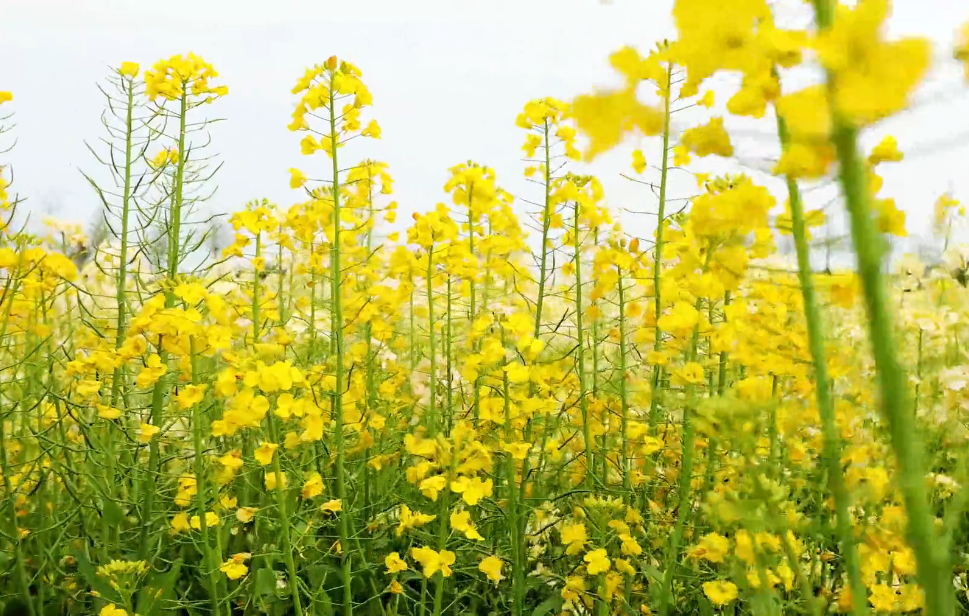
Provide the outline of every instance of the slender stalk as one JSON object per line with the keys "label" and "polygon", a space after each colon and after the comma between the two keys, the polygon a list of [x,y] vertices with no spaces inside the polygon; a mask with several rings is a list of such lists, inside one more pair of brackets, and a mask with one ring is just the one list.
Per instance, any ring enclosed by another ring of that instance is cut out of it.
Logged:
{"label": "slender stalk", "polygon": [[[173,186],[170,226],[167,230],[169,247],[167,276],[169,283],[174,282],[177,274],[180,248],[180,239],[181,209],[183,202],[184,174],[187,156],[185,151],[188,99],[188,94],[184,93],[180,98],[178,149],[178,161]],[[160,462],[159,440],[157,437],[150,440],[148,468],[141,514],[140,559],[147,559],[151,531],[154,526],[154,501]],[[150,424],[157,427],[161,423],[166,390],[169,380],[164,374],[155,384],[152,393],[150,419]],[[166,308],[174,307],[175,297],[170,287],[166,292]],[[167,364],[168,356],[159,339],[158,352],[162,365]],[[183,83],[183,91],[187,92],[187,87]]]}
{"label": "slender stalk", "polygon": [[[655,255],[653,272],[654,294],[655,335],[654,350],[658,352],[663,348],[663,333],[659,323],[662,313],[661,288],[661,279],[663,256],[666,197],[668,170],[668,158],[670,135],[670,120],[671,114],[670,103],[673,69],[673,65],[668,63],[666,86],[664,98],[664,121],[662,162],[655,248]],[[659,392],[662,374],[662,366],[657,364],[653,369],[652,392],[649,419],[649,424],[652,429],[657,425],[659,417]]]}
{"label": "slender stalk", "polygon": [[549,122],[547,117],[544,122],[544,135],[543,139],[545,159],[544,173],[544,203],[542,227],[541,250],[539,276],[539,283],[537,291],[535,320],[533,336],[539,340],[543,307],[545,296],[545,289],[547,276],[548,238],[551,222],[552,213],[551,208],[551,172],[550,168],[551,158],[549,138],[550,130]]}
{"label": "slender stalk", "polygon": [[428,342],[430,359],[429,385],[430,393],[428,408],[428,416],[432,435],[436,435],[440,426],[436,414],[436,396],[437,392],[436,371],[436,338],[434,329],[433,280],[434,273],[433,266],[433,244],[427,250],[427,268],[426,273],[428,316]]}
{"label": "slender stalk", "polygon": [[345,616],[352,616],[352,574],[350,554],[349,527],[350,504],[347,499],[345,460],[346,455],[344,439],[343,395],[344,381],[344,352],[341,280],[342,276],[340,242],[341,229],[340,210],[340,179],[337,153],[338,149],[337,116],[335,105],[336,94],[331,78],[329,90],[329,111],[333,190],[333,235],[331,245],[331,282],[332,308],[336,326],[331,334],[335,345],[335,388],[333,395],[334,438],[336,451],[336,463],[337,495],[343,506],[339,516],[339,536],[342,549],[340,556],[344,586],[343,591],[343,611]]}
{"label": "slender stalk", "polygon": [[[281,531],[282,547],[286,564],[289,590],[293,599],[296,616],[303,616],[302,602],[300,597],[298,573],[294,559],[289,515],[287,511],[286,494],[282,479],[281,462],[280,464],[281,453],[277,451],[273,458],[272,464],[276,479],[275,496],[278,518]],[[275,423],[274,412],[267,413],[270,438],[274,443],[278,442],[278,433]],[[343,550],[350,549],[348,545],[340,544]]]}
{"label": "slender stalk", "polygon": [[[506,465],[505,472],[507,476],[508,490],[508,509],[506,514],[511,531],[513,582],[513,603],[512,616],[519,616],[523,613],[525,584],[521,526],[518,517],[518,492],[516,484],[516,475],[515,460],[512,455],[506,454]],[[513,426],[511,417],[509,383],[507,371],[503,371],[502,384],[502,391],[504,403],[505,440],[510,442],[514,439]]]}
{"label": "slender stalk", "polygon": [[[208,498],[208,488],[205,465],[205,449],[203,421],[200,402],[192,407],[193,444],[195,449],[194,466],[197,493],[196,498],[196,512],[199,517],[204,566],[208,571],[207,579],[213,613],[218,614],[222,613],[219,568],[222,555],[213,552],[210,540],[210,531],[206,518]],[[192,384],[198,384],[198,359],[195,347],[195,338],[191,335],[190,344],[192,375]],[[215,534],[219,532],[216,527]]]}
{"label": "slender stalk", "polygon": [[585,370],[585,355],[584,350],[585,344],[582,313],[581,245],[579,235],[580,208],[577,201],[574,205],[573,240],[573,254],[575,274],[575,292],[574,299],[576,312],[575,316],[577,337],[576,358],[576,367],[579,384],[579,404],[583,422],[583,431],[586,469],[584,482],[587,489],[592,490],[594,477],[593,468],[593,458],[591,426],[589,419],[588,394]]}

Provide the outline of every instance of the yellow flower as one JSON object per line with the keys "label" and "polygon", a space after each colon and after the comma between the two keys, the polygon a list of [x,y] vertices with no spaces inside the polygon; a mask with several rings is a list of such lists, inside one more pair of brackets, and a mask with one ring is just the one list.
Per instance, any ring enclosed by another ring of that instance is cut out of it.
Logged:
{"label": "yellow flower", "polygon": [[702,585],[704,593],[711,602],[715,605],[725,605],[737,598],[738,594],[737,586],[731,582],[727,581],[716,581],[712,582],[707,582]]}
{"label": "yellow flower", "polygon": [[898,599],[900,610],[904,612],[913,612],[924,609],[925,595],[921,587],[916,584],[904,584],[900,587]]}
{"label": "yellow flower", "polygon": [[175,291],[175,295],[191,307],[197,305],[208,297],[208,290],[202,285],[198,283],[183,283],[176,286]]}
{"label": "yellow flower", "polygon": [[385,565],[389,574],[393,574],[407,570],[408,568],[405,562],[400,556],[398,552],[392,552],[385,557]]}
{"label": "yellow flower", "polygon": [[729,539],[714,532],[703,536],[696,546],[690,550],[690,556],[694,558],[702,558],[711,562],[718,563],[722,563],[725,556],[729,553],[730,543]]}
{"label": "yellow flower", "polygon": [[678,145],[673,148],[674,155],[673,166],[682,167],[688,165],[691,160],[689,149],[683,145]]}
{"label": "yellow flower", "polygon": [[445,475],[436,475],[436,476],[425,479],[421,482],[419,488],[422,494],[433,501],[437,500],[439,492],[445,489],[447,482]]}
{"label": "yellow flower", "polygon": [[616,559],[614,563],[617,570],[622,573],[629,576],[633,576],[637,573],[635,569],[628,560],[620,558]]}
{"label": "yellow flower", "polygon": [[[205,512],[205,522],[207,528],[212,528],[218,525],[220,521],[218,515],[211,511]],[[197,515],[193,515],[190,520],[190,525],[192,529],[201,530],[201,518]]]}
{"label": "yellow flower", "polygon": [[408,529],[415,528],[425,525],[436,519],[436,515],[423,514],[419,512],[412,512],[407,505],[400,505],[400,518],[398,527],[395,534],[399,537]]}
{"label": "yellow flower", "polygon": [[440,571],[443,577],[449,577],[452,572],[450,567],[455,561],[455,557],[454,553],[447,550],[442,550],[438,552],[428,547],[419,547],[417,548],[411,548],[411,557],[422,565],[424,578],[429,578],[439,571]]}
{"label": "yellow flower", "polygon": [[274,472],[266,472],[264,479],[264,485],[267,490],[275,490],[278,483],[282,488],[286,488],[288,484],[286,474],[285,472],[280,473],[280,481],[277,481],[277,474]]}
{"label": "yellow flower", "polygon": [[703,383],[704,371],[701,365],[696,362],[690,362],[674,372],[675,380],[681,384],[691,384],[695,385]]}
{"label": "yellow flower", "polygon": [[235,515],[237,520],[242,523],[248,523],[252,521],[258,509],[254,507],[242,507],[237,510]]}
{"label": "yellow flower", "polygon": [[504,451],[510,453],[515,460],[525,460],[527,457],[532,444],[524,442],[517,442],[515,443],[507,443],[503,445]]}
{"label": "yellow flower", "polygon": [[142,389],[147,388],[157,382],[168,370],[167,366],[161,362],[160,356],[156,354],[151,354],[146,358],[145,367],[139,373],[136,379],[137,386]]}
{"label": "yellow flower", "polygon": [[138,433],[138,441],[144,444],[148,444],[160,431],[160,427],[151,424],[141,423]]}
{"label": "yellow flower", "polygon": [[898,148],[896,139],[890,135],[886,135],[879,144],[875,146],[868,158],[870,164],[875,165],[884,162],[898,162],[904,159],[904,155]]}
{"label": "yellow flower", "polygon": [[295,168],[289,168],[290,176],[290,188],[294,189],[302,187],[306,183],[308,178],[299,170]]}
{"label": "yellow flower", "polygon": [[191,527],[187,513],[182,512],[174,515],[170,523],[173,535],[174,534],[187,531],[191,529]]}
{"label": "yellow flower", "polygon": [[310,473],[309,477],[304,483],[302,490],[302,496],[307,499],[314,498],[322,494],[324,486],[322,477],[319,472],[314,471]]}
{"label": "yellow flower", "polygon": [[736,550],[735,552],[738,558],[750,565],[755,564],[755,557],[753,540],[746,530],[742,529],[737,531],[735,536]]}
{"label": "yellow flower", "polygon": [[122,62],[119,72],[122,76],[132,78],[136,78],[139,72],[140,67],[138,63],[134,62]]}
{"label": "yellow flower", "polygon": [[321,505],[320,511],[334,514],[338,512],[342,511],[342,501],[339,499],[333,499]]}
{"label": "yellow flower", "polygon": [[[961,27],[958,36],[958,40],[953,53],[953,57],[964,64],[966,73],[965,78],[969,81],[969,21]],[[2,102],[2,93],[0,93],[0,102]]]}
{"label": "yellow flower", "polygon": [[466,511],[456,511],[450,514],[450,526],[459,532],[463,532],[468,539],[479,540],[485,539],[479,533],[473,524],[470,519],[470,512]]}
{"label": "yellow flower", "polygon": [[478,569],[485,574],[487,578],[497,584],[503,578],[502,573],[502,568],[503,564],[500,558],[494,555],[492,555],[482,560],[479,564]]}
{"label": "yellow flower", "polygon": [[186,385],[174,398],[178,406],[181,410],[185,410],[194,406],[203,400],[207,385],[203,384],[199,385]]}
{"label": "yellow flower", "polygon": [[622,90],[598,92],[594,94],[578,96],[572,103],[572,114],[580,131],[588,137],[589,144],[584,157],[589,160],[617,145],[627,133],[637,132],[645,136],[657,135],[663,131],[664,123],[663,112],[640,102],[637,98],[635,84]]}
{"label": "yellow flower", "polygon": [[708,124],[688,129],[683,134],[680,141],[681,146],[701,157],[707,156],[712,154],[724,157],[733,156],[733,148],[730,141],[729,135],[723,126],[723,117],[716,117],[711,119]]}
{"label": "yellow flower", "polygon": [[899,597],[895,589],[885,583],[879,583],[870,587],[871,594],[869,600],[873,608],[879,612],[892,612],[896,610]]}
{"label": "yellow flower", "polygon": [[493,482],[490,478],[483,481],[477,477],[469,478],[464,476],[460,476],[451,483],[451,491],[461,494],[465,503],[472,506],[476,505],[482,498],[491,496],[493,492]]}
{"label": "yellow flower", "polygon": [[929,66],[931,51],[930,43],[924,39],[910,38],[889,42],[882,40],[881,32],[889,11],[889,0],[861,0],[853,7],[838,3],[832,27],[820,33],[814,45],[822,64],[834,74],[836,108],[847,120],[857,125],[869,124],[901,110],[906,106],[909,94],[916,88]]}
{"label": "yellow flower", "polygon": [[0,104],[11,101],[13,100],[13,96],[11,92],[7,91],[0,91]]}
{"label": "yellow flower", "polygon": [[99,611],[99,616],[127,616],[128,614],[125,609],[116,606],[113,602],[104,607]]}
{"label": "yellow flower", "polygon": [[642,174],[644,172],[647,165],[647,162],[643,153],[641,149],[637,149],[633,151],[632,158],[632,167],[634,171],[638,174]]}
{"label": "yellow flower", "polygon": [[254,456],[259,463],[264,466],[268,465],[272,462],[275,452],[278,447],[278,444],[268,442],[264,442],[260,446],[254,453]]}
{"label": "yellow flower", "polygon": [[587,553],[583,559],[587,564],[587,570],[590,575],[596,575],[607,572],[611,566],[611,562],[607,555],[606,550],[600,548]]}
{"label": "yellow flower", "polygon": [[121,410],[116,408],[100,404],[96,404],[97,413],[98,417],[110,420],[112,420],[120,418],[122,414]]}
{"label": "yellow flower", "polygon": [[230,580],[235,580],[245,576],[248,572],[248,568],[244,563],[251,557],[251,553],[238,553],[234,555],[219,568]]}
{"label": "yellow flower", "polygon": [[579,553],[583,549],[587,539],[587,534],[586,527],[580,522],[575,524],[569,524],[565,525],[560,529],[560,533],[563,544],[567,545],[567,554],[572,555]]}

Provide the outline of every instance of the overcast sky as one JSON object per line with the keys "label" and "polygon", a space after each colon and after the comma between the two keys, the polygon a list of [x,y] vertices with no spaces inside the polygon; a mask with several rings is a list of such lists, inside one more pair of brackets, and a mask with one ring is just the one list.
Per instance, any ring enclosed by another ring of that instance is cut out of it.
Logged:
{"label": "overcast sky", "polygon": [[[371,114],[384,128],[381,141],[357,141],[343,150],[347,163],[368,157],[389,162],[404,223],[412,211],[428,209],[442,199],[447,168],[469,158],[497,169],[498,182],[518,197],[537,199],[539,188],[524,181],[520,147],[525,133],[514,126],[514,118],[527,100],[548,95],[566,99],[599,85],[616,82],[606,59],[611,51],[630,43],[645,52],[659,39],[673,36],[669,0],[307,0],[168,0],[158,3],[135,0],[0,0],[0,90],[12,90],[16,99],[3,110],[15,112],[17,146],[5,159],[16,168],[16,189],[33,211],[52,210],[60,217],[85,222],[95,216],[99,202],[77,170],[96,168],[83,142],[98,139],[103,100],[95,86],[112,67],[129,60],[147,66],[159,58],[191,50],[215,65],[231,92],[205,111],[227,120],[212,131],[223,165],[212,207],[216,212],[236,209],[249,199],[266,197],[287,207],[301,196],[288,188],[288,168],[326,167],[322,153],[309,160],[299,154],[299,136],[286,129],[295,100],[289,91],[305,68],[334,54],[358,64],[375,99]],[[896,0],[891,33],[929,35],[936,43],[936,66],[913,109],[869,131],[869,144],[892,132],[907,155],[904,162],[885,169],[884,196],[894,196],[908,213],[912,232],[927,229],[934,199],[947,190],[969,202],[969,91],[950,55],[955,28],[969,18],[969,5],[951,0]],[[601,177],[613,208],[654,209],[654,197],[617,175],[628,168],[632,148],[642,147],[650,164],[659,163],[659,139],[635,140],[596,161],[590,169]],[[755,166],[776,152],[772,120],[731,122],[738,158]],[[629,230],[644,236],[652,225],[646,217],[626,217]],[[695,185],[685,174],[675,180],[674,194],[688,195]],[[695,170],[724,170],[730,166],[704,159]],[[718,93],[729,87],[728,78],[715,84]],[[677,124],[684,129],[692,120],[687,113]],[[828,198],[820,191],[813,197],[821,202]]]}

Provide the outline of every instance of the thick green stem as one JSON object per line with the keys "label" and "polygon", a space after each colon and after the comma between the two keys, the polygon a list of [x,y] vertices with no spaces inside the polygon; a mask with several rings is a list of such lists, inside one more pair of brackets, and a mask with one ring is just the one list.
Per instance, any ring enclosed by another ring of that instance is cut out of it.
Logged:
{"label": "thick green stem", "polygon": [[[797,183],[791,178],[787,178],[787,186],[791,211],[792,227],[798,263],[798,275],[803,299],[807,333],[815,372],[815,397],[822,423],[823,451],[829,486],[835,502],[836,528],[847,573],[853,601],[852,609],[854,616],[862,616],[867,613],[867,596],[861,577],[858,555],[849,513],[850,498],[844,482],[841,464],[841,448],[830,381],[828,374],[823,323],[812,276],[803,204]],[[790,143],[785,120],[778,114],[777,125],[782,147],[786,149]]]}
{"label": "thick green stem", "polygon": [[[935,517],[930,507],[924,479],[926,469],[918,430],[904,371],[896,353],[893,321],[882,269],[884,243],[872,215],[864,160],[859,156],[856,130],[835,108],[832,139],[839,162],[839,176],[846,208],[849,215],[852,239],[865,300],[870,339],[874,356],[880,395],[881,412],[888,426],[898,468],[897,476],[908,516],[908,538],[915,553],[918,573],[917,578],[925,593],[926,613],[930,616],[947,616],[953,609],[952,570],[947,546],[940,542],[935,529]],[[834,19],[835,3],[830,0],[814,0],[818,28],[822,31],[831,29]],[[838,86],[836,74],[828,73],[829,100],[834,100]]]}

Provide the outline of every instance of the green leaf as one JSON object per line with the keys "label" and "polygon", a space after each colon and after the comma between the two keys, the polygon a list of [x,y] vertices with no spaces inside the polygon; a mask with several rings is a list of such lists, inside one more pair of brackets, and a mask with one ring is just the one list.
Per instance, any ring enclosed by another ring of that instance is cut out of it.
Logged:
{"label": "green leaf", "polygon": [[139,592],[136,605],[138,614],[145,616],[156,616],[167,612],[164,608],[166,602],[173,600],[172,594],[175,583],[179,576],[182,565],[182,559],[175,560],[167,572],[152,572],[147,578],[142,588]]}
{"label": "green leaf", "polygon": [[712,605],[709,601],[704,595],[699,598],[699,608],[700,616],[713,616],[714,613]]}
{"label": "green leaf", "polygon": [[533,611],[531,616],[543,616],[554,611],[558,611],[564,603],[563,597],[557,596],[553,596],[540,603]]}
{"label": "green leaf", "polygon": [[276,592],[277,577],[274,570],[263,567],[256,570],[255,580],[253,586],[253,594],[257,597],[275,596]]}
{"label": "green leaf", "polygon": [[121,508],[112,500],[104,500],[102,515],[106,523],[113,527],[118,527],[123,520],[124,514]]}

